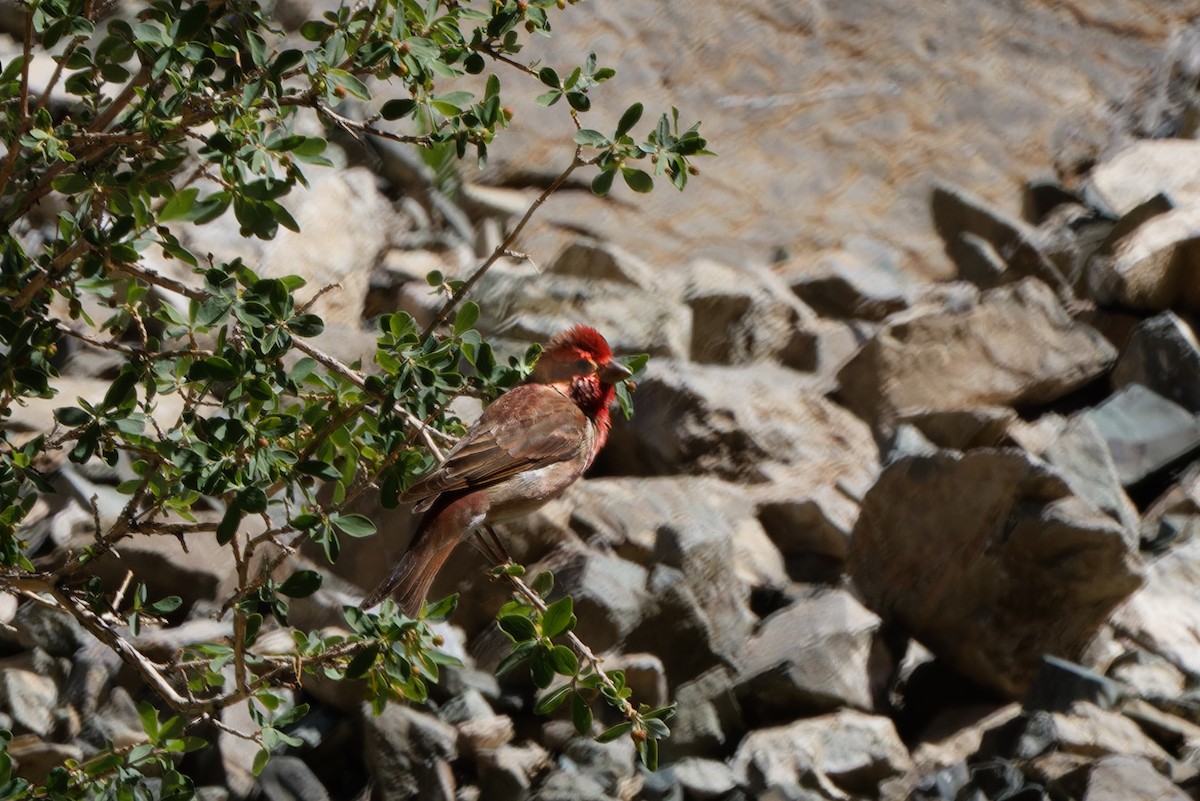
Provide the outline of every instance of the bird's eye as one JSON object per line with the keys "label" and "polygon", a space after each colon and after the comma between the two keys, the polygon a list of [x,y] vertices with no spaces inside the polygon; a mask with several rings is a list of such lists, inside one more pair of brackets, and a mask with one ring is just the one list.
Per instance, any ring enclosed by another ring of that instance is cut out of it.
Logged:
{"label": "bird's eye", "polygon": [[576,361],[575,366],[576,370],[580,373],[594,372],[597,368],[595,362],[589,359],[580,359]]}

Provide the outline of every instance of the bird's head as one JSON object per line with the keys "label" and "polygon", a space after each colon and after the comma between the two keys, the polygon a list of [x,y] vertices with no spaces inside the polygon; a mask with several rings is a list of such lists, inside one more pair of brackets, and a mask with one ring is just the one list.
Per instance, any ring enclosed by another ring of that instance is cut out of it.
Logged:
{"label": "bird's head", "polygon": [[631,372],[627,367],[614,359],[610,346],[602,335],[591,326],[577,325],[554,336],[546,345],[530,378],[532,382],[562,385],[564,390],[588,416],[607,426],[609,419],[608,408],[615,396],[615,385],[631,376]]}

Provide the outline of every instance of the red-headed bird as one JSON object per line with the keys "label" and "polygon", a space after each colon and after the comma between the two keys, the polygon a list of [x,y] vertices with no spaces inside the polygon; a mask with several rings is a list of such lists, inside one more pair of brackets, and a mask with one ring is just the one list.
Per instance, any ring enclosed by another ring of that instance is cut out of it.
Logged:
{"label": "red-headed bird", "polygon": [[426,512],[410,545],[386,577],[361,604],[362,609],[373,607],[393,592],[400,609],[410,617],[417,615],[436,576],[456,545],[483,525],[514,519],[535,510],[560,495],[585,473],[606,441],[611,424],[609,408],[615,396],[615,384],[630,376],[630,370],[614,360],[608,342],[593,328],[579,324],[551,338],[527,382],[509,391],[491,403],[439,466],[400,495],[401,502],[416,503],[415,511]]}

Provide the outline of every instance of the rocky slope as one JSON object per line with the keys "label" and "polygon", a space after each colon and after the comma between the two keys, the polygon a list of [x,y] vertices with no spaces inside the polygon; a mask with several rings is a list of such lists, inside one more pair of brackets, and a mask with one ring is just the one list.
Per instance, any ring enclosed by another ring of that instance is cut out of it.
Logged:
{"label": "rocky slope", "polygon": [[[219,732],[220,757],[193,769],[208,798],[636,799],[1184,799],[1200,790],[1200,349],[1193,330],[1200,304],[1200,143],[1197,137],[1200,29],[1186,27],[1187,2],[968,4],[953,11],[923,3],[810,3],[711,4],[700,16],[678,3],[583,6],[588,19],[552,41],[552,57],[573,57],[581,41],[625,65],[621,91],[647,96],[646,86],[702,117],[722,156],[681,198],[659,193],[628,206],[565,193],[527,244],[544,269],[501,263],[477,289],[487,331],[532,341],[580,319],[600,327],[620,351],[652,353],[632,422],[620,421],[593,476],[537,515],[502,531],[511,552],[530,567],[549,566],[576,601],[582,638],[627,673],[639,701],[680,703],[658,773],[642,772],[627,741],[601,745],[575,735],[569,721],[533,716],[529,683],[492,676],[503,644],[491,619],[504,590],[486,578],[478,554],[462,548],[434,591],[464,594],[446,638],[468,667],[450,672],[429,708],[393,707],[373,717],[346,688],[313,683],[295,691],[315,709],[295,733],[305,745],[279,753],[257,781],[248,772],[254,748]],[[435,221],[415,198],[430,185],[400,182],[395,153],[378,163],[394,202],[351,147],[293,213],[306,230],[243,253],[266,271],[341,272],[342,292],[324,298],[325,347],[350,360],[372,345],[363,321],[395,307],[427,315],[426,270],[463,271],[520,198],[529,165],[552,159],[542,139],[519,136],[484,181]],[[20,771],[32,777],[107,740],[132,743],[140,733],[129,680],[114,657],[61,617],[5,599],[0,701]],[[184,553],[168,538],[132,543],[121,558],[184,595],[193,619],[138,644],[163,652],[223,634],[209,612],[230,577],[216,549],[197,536]],[[366,507],[385,535],[349,546],[320,594],[293,605],[292,622],[303,629],[330,625],[404,544],[407,513]],[[62,543],[122,477],[63,467],[36,533]],[[67,366],[80,396],[96,390],[107,364],[83,350]],[[252,246],[217,226],[207,248],[231,254]],[[32,428],[49,424],[33,406],[19,422]]]}

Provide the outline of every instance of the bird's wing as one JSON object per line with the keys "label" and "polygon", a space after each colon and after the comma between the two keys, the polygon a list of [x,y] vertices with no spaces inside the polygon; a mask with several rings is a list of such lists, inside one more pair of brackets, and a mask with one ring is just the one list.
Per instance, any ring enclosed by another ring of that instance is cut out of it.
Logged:
{"label": "bird's wing", "polygon": [[470,488],[476,489],[493,485],[522,471],[531,470],[572,458],[585,446],[589,421],[575,403],[555,388],[542,384],[525,384],[512,389],[486,408],[483,414],[447,455],[445,461],[402,494],[400,500],[407,503],[416,502],[418,512],[428,507],[436,497],[444,492]]}

